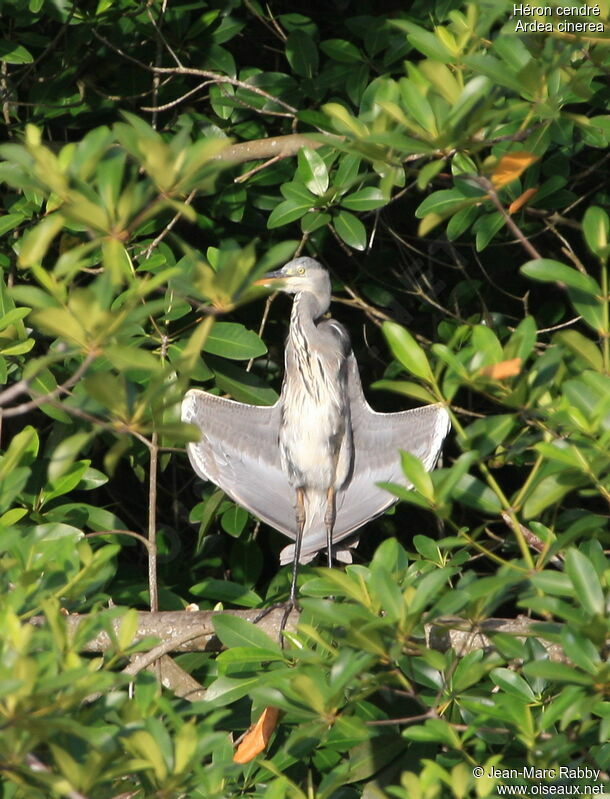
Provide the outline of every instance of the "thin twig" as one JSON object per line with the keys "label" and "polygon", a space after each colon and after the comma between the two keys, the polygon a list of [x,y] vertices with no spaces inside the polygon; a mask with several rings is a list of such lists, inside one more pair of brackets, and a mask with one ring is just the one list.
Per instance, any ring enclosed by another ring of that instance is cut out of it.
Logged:
{"label": "thin twig", "polygon": [[156,112],[168,110],[174,107],[206,87],[214,83],[212,80],[207,80],[175,99],[160,106],[140,106],[140,110],[147,112]]}
{"label": "thin twig", "polygon": [[551,327],[540,329],[537,332],[537,334],[550,332],[574,325],[581,320],[582,316],[577,316],[563,323],[558,324]]}
{"label": "thin twig", "polygon": [[144,536],[134,531],[122,529],[112,529],[108,530],[96,531],[85,534],[85,538],[89,538],[108,535],[124,535],[138,539],[150,552],[151,545],[149,540]]}
{"label": "thin twig", "polygon": [[241,175],[237,176],[234,180],[235,183],[242,183],[244,182],[253,175],[267,168],[282,159],[282,155],[277,155],[263,163],[256,166]]}
{"label": "thin twig", "polygon": [[124,674],[135,675],[149,666],[161,657],[177,649],[184,644],[200,635],[200,631],[190,629],[185,632],[177,634],[164,641],[143,655],[138,655],[136,659],[122,670]]}
{"label": "thin twig", "polygon": [[148,539],[150,545],[148,549],[148,567],[150,608],[152,613],[158,611],[157,553],[156,534],[157,479],[158,475],[158,434],[154,432],[151,438],[151,443],[149,448],[150,456],[148,519]]}
{"label": "thin twig", "polygon": [[[97,351],[89,352],[78,368],[69,379],[51,391],[45,394],[37,396],[30,401],[11,408],[7,408],[2,411],[4,417],[8,418],[26,413],[46,403],[51,401],[63,393],[68,393],[69,389],[77,383],[87,370],[90,365],[100,353]],[[26,380],[22,380],[10,389],[7,389],[0,398],[0,406],[11,398],[10,393],[12,388],[14,392],[13,397],[28,390],[29,382]],[[9,399],[6,399],[6,395],[9,395]]]}
{"label": "thin twig", "polygon": [[[175,215],[160,233],[155,238],[141,254],[140,256],[145,260],[149,258],[152,252],[167,235],[182,216],[182,212],[178,211]],[[196,193],[196,189],[193,189],[183,201],[183,205],[190,205]]]}
{"label": "thin twig", "polygon": [[[156,32],[159,39],[175,61],[178,67],[184,67],[177,55],[167,41],[162,32],[160,27],[155,20],[149,8],[147,8],[147,14]],[[166,2],[164,2],[161,9],[159,18],[162,22],[166,9]]]}
{"label": "thin twig", "polygon": [[293,115],[298,114],[298,109],[281,99],[263,90],[244,81],[211,71],[185,67],[163,67],[151,66],[130,55],[107,39],[94,29],[92,32],[95,37],[120,56],[146,70],[160,74],[177,75],[190,75],[210,79],[216,83],[226,83],[251,92],[283,107]]}
{"label": "thin twig", "polygon": [[507,226],[513,233],[517,239],[528,253],[534,259],[541,259],[541,255],[523,233],[506,210],[500,201],[497,193],[491,181],[484,177],[479,176],[477,182],[488,194],[490,199],[504,219]]}
{"label": "thin twig", "polygon": [[246,108],[257,113],[263,113],[272,116],[291,119],[294,120],[295,116],[293,113],[276,111],[269,109],[260,109],[236,95],[229,95],[221,89],[223,96],[229,98],[234,102],[240,105],[241,107]]}
{"label": "thin twig", "polygon": [[[269,312],[273,301],[277,295],[276,293],[267,297],[261,321],[258,332],[258,336],[262,337],[266,324]],[[246,371],[250,372],[255,359],[251,358],[248,363],[246,367]]]}

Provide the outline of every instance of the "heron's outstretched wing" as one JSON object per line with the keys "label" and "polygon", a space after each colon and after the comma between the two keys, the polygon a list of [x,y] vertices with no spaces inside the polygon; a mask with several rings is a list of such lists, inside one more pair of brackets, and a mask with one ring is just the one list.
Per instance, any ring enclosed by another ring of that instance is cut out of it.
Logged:
{"label": "heron's outstretched wing", "polygon": [[280,412],[278,404],[268,407],[248,405],[219,397],[197,389],[190,389],[182,402],[182,420],[196,426],[201,432],[201,441],[187,444],[187,452],[193,468],[199,476],[216,484],[236,502],[273,527],[292,538],[296,535],[294,492],[281,468],[278,441]]}
{"label": "heron's outstretched wing", "polygon": [[[370,408],[363,393],[356,360],[352,352],[349,357],[348,387],[354,448],[353,470],[346,486],[337,492],[336,505],[337,511],[333,534],[333,543],[337,544],[397,501],[392,494],[376,485],[380,482],[394,482],[410,487],[402,471],[399,450],[405,450],[419,457],[427,470],[432,470],[439,456],[443,441],[450,428],[449,415],[442,405],[436,404],[396,413],[377,413]],[[306,561],[327,545],[324,524],[319,524],[305,531],[300,560]],[[291,546],[282,551],[282,562],[287,562],[293,550]]]}
{"label": "heron's outstretched wing", "polygon": [[439,456],[443,442],[450,428],[449,414],[441,404],[430,405],[395,413],[377,413],[370,408],[363,393],[357,365],[353,353],[350,357],[348,384],[355,455],[351,480],[337,498],[337,517],[335,529],[339,535],[358,528],[365,520],[374,518],[397,500],[390,493],[375,484],[381,482],[394,482],[410,487],[402,470],[399,450],[405,450],[418,457],[428,471],[434,467]]}

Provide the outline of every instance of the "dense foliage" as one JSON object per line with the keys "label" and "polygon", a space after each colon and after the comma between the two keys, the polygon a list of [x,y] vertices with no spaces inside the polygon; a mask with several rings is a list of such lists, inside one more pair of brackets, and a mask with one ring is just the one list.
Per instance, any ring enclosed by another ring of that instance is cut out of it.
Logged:
{"label": "dense foliage", "polygon": [[[112,0],[4,0],[0,58],[2,215],[0,219],[0,767],[2,797],[231,797],[350,799],[491,796],[505,783],[569,790],[586,784],[601,786],[610,770],[608,505],[610,501],[610,336],[608,178],[610,40],[607,2],[577,19],[607,26],[575,35],[557,30],[557,14],[546,17],[552,32],[516,34],[513,4],[503,0],[415,2],[386,9],[358,0],[298,12],[287,4]],[[301,570],[302,621],[283,646],[242,618],[219,614],[214,625],[226,651],[180,654],[175,660],[207,689],[203,699],[192,703],[161,690],[153,671],[123,672],[127,660],[155,643],[135,640],[139,609],[258,608],[286,598],[290,577],[275,558],[284,541],[212,487],[195,479],[182,449],[197,433],[179,421],[179,399],[192,383],[251,403],[272,404],[279,390],[288,307],[284,299],[269,304],[251,281],[299,252],[321,259],[334,276],[334,314],[349,327],[370,401],[382,411],[439,400],[451,409],[453,430],[442,467],[429,476],[412,456],[402,460],[413,491],[390,485],[403,502],[366,528],[353,566]],[[267,751],[244,766],[232,761],[234,740],[270,705],[282,711]],[[85,643],[105,629],[112,639],[104,655],[85,654]],[[74,636],[67,632],[65,612],[89,614]],[[499,633],[485,620],[526,616]],[[472,633],[450,647],[451,629]]]}

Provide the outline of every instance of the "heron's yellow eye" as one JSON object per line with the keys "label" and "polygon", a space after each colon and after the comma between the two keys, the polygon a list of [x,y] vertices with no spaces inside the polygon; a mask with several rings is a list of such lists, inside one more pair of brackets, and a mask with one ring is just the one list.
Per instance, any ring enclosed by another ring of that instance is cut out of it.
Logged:
{"label": "heron's yellow eye", "polygon": [[297,273],[300,275],[304,275],[305,273],[305,269],[304,267],[300,267],[297,269]]}

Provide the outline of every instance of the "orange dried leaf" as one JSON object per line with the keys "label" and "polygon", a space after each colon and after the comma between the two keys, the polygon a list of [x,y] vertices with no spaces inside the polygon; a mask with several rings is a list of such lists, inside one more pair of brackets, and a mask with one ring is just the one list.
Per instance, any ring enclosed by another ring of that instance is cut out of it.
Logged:
{"label": "orange dried leaf", "polygon": [[521,372],[522,358],[514,358],[509,360],[504,361],[489,365],[481,369],[481,374],[494,380],[500,380],[516,376]]}
{"label": "orange dried leaf", "polygon": [[496,188],[501,188],[517,178],[532,164],[538,159],[538,156],[526,151],[516,151],[508,153],[500,158],[491,175],[491,181]]}
{"label": "orange dried leaf", "polygon": [[255,724],[250,727],[239,744],[234,754],[233,761],[240,764],[244,764],[249,762],[266,749],[272,733],[276,727],[279,715],[279,709],[270,706],[265,708]]}
{"label": "orange dried leaf", "polygon": [[530,188],[525,191],[509,205],[508,209],[508,213],[512,215],[521,209],[524,205],[528,203],[531,198],[537,193],[538,189],[536,188]]}

